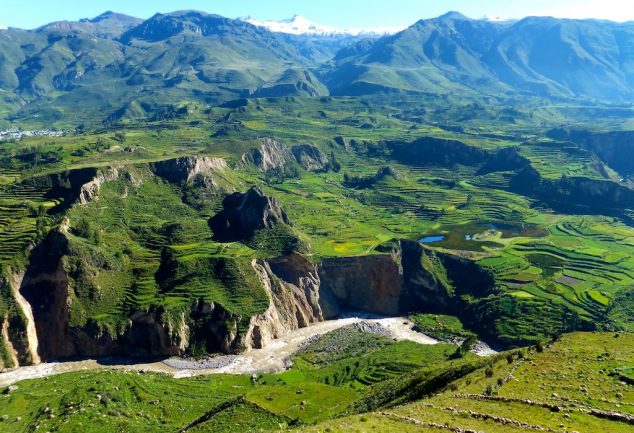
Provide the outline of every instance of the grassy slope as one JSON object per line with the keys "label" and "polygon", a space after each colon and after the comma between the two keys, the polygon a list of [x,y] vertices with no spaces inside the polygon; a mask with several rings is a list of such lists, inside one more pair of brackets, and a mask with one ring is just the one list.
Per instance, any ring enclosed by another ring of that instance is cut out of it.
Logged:
{"label": "grassy slope", "polygon": [[605,420],[588,412],[593,409],[618,412],[631,415],[634,411],[634,394],[631,388],[610,373],[634,362],[634,338],[630,335],[622,335],[617,338],[612,334],[577,334],[566,335],[558,342],[541,353],[529,351],[525,359],[513,358],[512,363],[503,358],[491,367],[491,377],[487,377],[485,367],[458,380],[443,392],[416,402],[367,414],[334,420],[302,431],[331,432],[355,431],[359,432],[380,431],[397,431],[410,432],[454,431],[458,428],[490,432],[517,432],[519,425],[510,424],[516,422],[559,431],[578,431],[582,433],[592,433],[601,431],[620,432],[630,431],[631,426],[624,422]]}

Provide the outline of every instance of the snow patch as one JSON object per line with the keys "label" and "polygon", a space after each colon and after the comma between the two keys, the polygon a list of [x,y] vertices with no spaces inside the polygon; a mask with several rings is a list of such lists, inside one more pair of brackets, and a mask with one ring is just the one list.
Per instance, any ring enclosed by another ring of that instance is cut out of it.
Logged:
{"label": "snow patch", "polygon": [[358,28],[342,29],[318,24],[314,23],[307,19],[298,15],[296,15],[289,19],[278,21],[260,21],[254,18],[250,17],[243,18],[244,21],[256,26],[263,27],[273,32],[297,35],[332,36],[383,36],[397,33],[405,29],[405,27],[393,27],[389,26],[370,28]]}

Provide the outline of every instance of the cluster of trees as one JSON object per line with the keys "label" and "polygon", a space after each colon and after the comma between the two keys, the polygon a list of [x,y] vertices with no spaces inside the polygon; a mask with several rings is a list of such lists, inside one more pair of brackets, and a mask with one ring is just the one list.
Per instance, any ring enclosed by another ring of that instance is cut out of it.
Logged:
{"label": "cluster of trees", "polygon": [[97,245],[101,244],[102,238],[101,231],[97,228],[93,227],[89,221],[85,218],[81,218],[77,223],[73,229],[75,235],[79,236]]}

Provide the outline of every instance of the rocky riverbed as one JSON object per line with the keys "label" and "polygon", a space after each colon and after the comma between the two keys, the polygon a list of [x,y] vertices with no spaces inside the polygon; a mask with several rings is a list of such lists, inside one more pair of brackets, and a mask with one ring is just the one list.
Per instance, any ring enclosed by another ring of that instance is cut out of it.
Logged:
{"label": "rocky riverbed", "polygon": [[[402,317],[381,318],[364,315],[349,314],[340,319],[321,322],[288,333],[272,342],[262,349],[253,349],[243,354],[216,356],[200,359],[174,358],[144,362],[136,360],[111,358],[98,360],[94,359],[54,363],[47,363],[14,369],[0,374],[0,386],[7,386],[22,380],[40,378],[68,372],[99,369],[114,369],[124,371],[151,372],[170,374],[177,378],[211,374],[254,374],[283,371],[291,366],[291,357],[307,343],[324,334],[346,326],[354,326],[359,329],[399,340],[409,340],[422,344],[435,344],[439,341],[413,330],[414,324],[406,318]],[[484,356],[496,353],[482,342],[476,346],[474,353]]]}

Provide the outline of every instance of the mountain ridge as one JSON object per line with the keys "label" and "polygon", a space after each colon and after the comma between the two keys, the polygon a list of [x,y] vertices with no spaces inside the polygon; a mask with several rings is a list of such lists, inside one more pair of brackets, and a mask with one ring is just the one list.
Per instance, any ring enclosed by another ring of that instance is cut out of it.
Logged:
{"label": "mountain ridge", "polygon": [[[324,33],[326,28],[315,25],[312,33],[293,34],[273,31],[244,19],[228,18],[199,11],[186,10],[154,15],[145,21],[110,11],[91,19],[55,22],[33,30],[7,29],[0,33],[3,63],[0,69],[0,88],[3,92],[0,108],[6,123],[36,118],[64,121],[79,100],[85,109],[77,116],[79,122],[92,122],[125,112],[128,106],[146,107],[136,113],[151,118],[159,106],[184,104],[193,101],[220,104],[234,99],[264,95],[279,97],[299,95],[318,96],[371,96],[378,93],[487,95],[510,96],[522,94],[546,98],[592,99],[625,101],[634,96],[634,24],[592,20],[568,20],[549,17],[528,17],[521,20],[500,22],[469,18],[457,12],[449,12],[437,18],[419,20],[399,33],[382,36]],[[289,24],[298,23],[310,29],[313,24],[296,16]]]}

